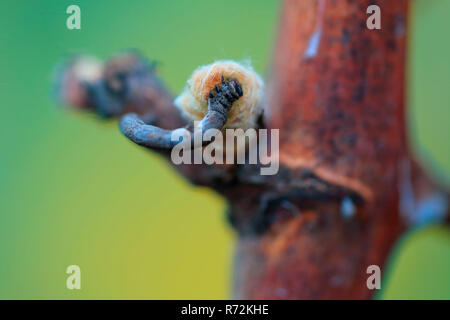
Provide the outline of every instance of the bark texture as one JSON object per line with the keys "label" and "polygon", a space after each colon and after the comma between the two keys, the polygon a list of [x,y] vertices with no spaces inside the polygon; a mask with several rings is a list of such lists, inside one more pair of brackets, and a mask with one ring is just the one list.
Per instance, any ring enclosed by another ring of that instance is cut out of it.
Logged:
{"label": "bark texture", "polygon": [[[238,244],[236,298],[368,298],[373,293],[366,287],[366,268],[373,264],[383,266],[388,253],[402,228],[399,212],[398,170],[402,162],[408,157],[405,139],[404,90],[407,1],[379,1],[378,5],[382,8],[382,30],[368,30],[366,9],[373,1],[288,0],[284,3],[273,65],[268,88],[267,105],[271,108],[265,123],[270,128],[280,128],[280,164],[292,175],[308,170],[327,183],[345,187],[358,195],[356,203],[356,218],[348,220],[342,219],[340,201],[312,198],[307,206],[300,193],[286,200],[300,213],[286,222],[276,223],[272,230],[256,239],[242,239]],[[272,208],[276,216],[283,208],[282,203]]]}

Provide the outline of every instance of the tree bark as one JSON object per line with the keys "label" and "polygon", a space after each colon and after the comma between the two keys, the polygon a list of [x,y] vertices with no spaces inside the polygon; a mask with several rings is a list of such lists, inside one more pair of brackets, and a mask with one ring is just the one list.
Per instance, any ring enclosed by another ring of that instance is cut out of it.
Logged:
{"label": "tree bark", "polygon": [[[377,1],[382,11],[382,30],[369,30],[366,26],[366,9],[373,1],[286,0],[284,4],[272,70],[268,87],[267,104],[270,110],[265,123],[270,128],[280,128],[280,165],[292,175],[307,170],[331,184],[345,187],[356,193],[356,219],[342,220],[340,202],[335,200],[310,199],[307,205],[301,194],[289,196],[290,207],[299,212],[295,217],[273,226],[271,231],[257,238],[243,238],[239,241],[236,267],[235,298],[282,299],[369,298],[373,292],[366,287],[366,268],[370,265],[384,266],[386,258],[402,228],[399,212],[398,170],[402,162],[408,158],[405,136],[404,91],[407,1]],[[276,217],[283,209],[281,203],[271,209]]]}

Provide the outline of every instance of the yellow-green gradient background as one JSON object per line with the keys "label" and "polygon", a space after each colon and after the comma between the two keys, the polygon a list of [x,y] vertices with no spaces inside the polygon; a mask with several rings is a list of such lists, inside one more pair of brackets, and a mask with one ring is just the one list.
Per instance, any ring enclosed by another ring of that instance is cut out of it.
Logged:
{"label": "yellow-green gradient background", "polygon": [[[0,141],[0,299],[43,299],[118,298],[133,299],[201,298],[212,299],[229,297],[230,290],[234,235],[224,219],[225,201],[207,189],[191,187],[159,158],[129,143],[118,131],[115,122],[99,123],[92,116],[76,114],[55,105],[50,96],[50,75],[54,64],[70,52],[90,52],[103,58],[123,48],[136,48],[157,62],[161,76],[174,92],[179,92],[193,69],[199,65],[223,58],[242,59],[251,58],[257,72],[265,74],[270,58],[278,16],[278,4],[275,0],[181,1],[158,1],[64,0],[34,1],[1,0],[0,5],[0,104],[1,108]],[[450,171],[449,128],[450,106],[450,44],[448,40],[450,0],[419,0],[415,2],[411,38],[411,67],[409,93],[410,118],[415,145],[440,178],[448,177]],[[450,234],[443,227],[430,227],[406,236],[395,252],[381,298],[450,298]],[[81,5],[82,31],[66,30],[66,7],[71,4]],[[70,291],[65,286],[67,265],[80,265],[82,274],[82,289]]]}

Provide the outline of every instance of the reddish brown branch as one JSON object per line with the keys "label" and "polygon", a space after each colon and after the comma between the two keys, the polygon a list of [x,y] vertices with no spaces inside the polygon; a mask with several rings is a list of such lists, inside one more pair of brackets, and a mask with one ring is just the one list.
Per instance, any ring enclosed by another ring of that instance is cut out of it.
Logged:
{"label": "reddish brown branch", "polygon": [[[399,193],[397,188],[399,163],[408,157],[405,141],[404,111],[403,102],[407,1],[377,1],[382,10],[382,30],[368,30],[365,26],[367,17],[366,10],[372,1],[287,0],[284,4],[274,62],[268,87],[268,105],[271,109],[266,120],[268,128],[280,128],[280,162],[290,176],[306,170],[312,172],[317,178],[352,191],[361,197],[362,202],[356,205],[357,217],[350,221],[342,219],[340,200],[302,199],[302,193],[285,200],[300,212],[290,220],[275,223],[270,231],[257,239],[244,239],[239,242],[236,296],[242,298],[369,298],[372,293],[366,286],[366,268],[372,264],[383,266],[388,253],[402,228],[398,210]],[[272,207],[273,215],[280,215],[284,209],[279,205]]]}

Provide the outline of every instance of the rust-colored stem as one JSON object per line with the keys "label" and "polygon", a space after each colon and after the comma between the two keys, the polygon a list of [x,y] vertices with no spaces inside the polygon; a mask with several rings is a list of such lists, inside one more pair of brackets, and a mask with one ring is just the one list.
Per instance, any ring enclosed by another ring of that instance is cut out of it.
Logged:
{"label": "rust-colored stem", "polygon": [[[373,264],[383,267],[389,252],[402,229],[399,213],[398,169],[403,160],[408,158],[405,140],[404,109],[404,72],[407,7],[407,0],[377,1],[382,11],[382,30],[370,30],[366,28],[366,9],[374,1],[285,0],[283,8],[275,54],[268,90],[267,104],[270,109],[266,122],[268,128],[280,128],[280,163],[291,175],[308,170],[329,183],[347,188],[361,197],[361,202],[356,204],[356,218],[347,220],[341,216],[342,200],[304,199],[300,194],[287,199],[284,205],[299,211],[288,221],[275,223],[270,231],[259,237],[244,237],[239,240],[237,256],[235,298],[327,299],[368,298],[374,293],[366,287],[366,268]],[[271,208],[271,214],[277,216],[286,210],[281,202]]]}

